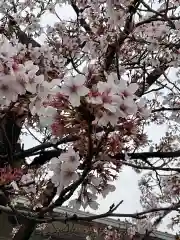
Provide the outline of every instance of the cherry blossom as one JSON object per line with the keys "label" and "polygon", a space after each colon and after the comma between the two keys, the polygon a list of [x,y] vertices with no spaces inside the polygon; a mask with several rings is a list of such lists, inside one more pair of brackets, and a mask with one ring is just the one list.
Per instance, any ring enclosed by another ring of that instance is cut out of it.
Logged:
{"label": "cherry blossom", "polygon": [[134,221],[136,225],[135,224],[136,232],[137,232],[141,234],[145,234],[147,230],[148,231],[152,231],[153,229],[153,225],[151,221],[151,219],[147,219],[149,218],[145,219],[137,220]]}
{"label": "cherry blossom", "polygon": [[[27,174],[22,176],[21,181],[21,183],[26,184],[31,183],[33,180],[32,174],[28,173]],[[27,187],[23,187],[24,191],[27,193],[31,193],[36,194],[36,189],[33,184],[31,184]]]}
{"label": "cherry blossom", "polygon": [[139,103],[138,101],[137,104],[138,110],[138,114],[144,118],[145,119],[147,119],[150,115],[151,111],[145,107],[146,103],[143,99],[140,99]]}
{"label": "cherry blossom", "polygon": [[101,126],[106,126],[110,123],[113,127],[114,126],[117,124],[120,114],[120,111],[117,109],[115,113],[114,112],[106,111],[108,112],[103,112],[101,117],[99,118],[97,117],[94,122],[95,123],[96,123]]}
{"label": "cherry blossom", "polygon": [[27,91],[32,93],[36,93],[37,87],[38,84],[42,83],[44,79],[43,75],[37,76],[36,75],[36,74],[39,69],[40,68],[36,65],[34,65],[32,61],[27,61],[24,66],[26,74],[27,74],[27,78],[26,85],[25,87]]}
{"label": "cherry blossom", "polygon": [[108,82],[106,83],[102,82],[98,82],[97,87],[100,93],[101,93],[101,97],[103,105],[104,108],[112,112],[116,112],[117,108],[117,105],[120,104],[121,100],[122,99],[118,96],[116,94],[115,84],[113,84],[113,85]]}
{"label": "cherry blossom", "polygon": [[70,77],[64,80],[64,83],[61,88],[60,92],[69,97],[69,100],[73,107],[78,107],[80,104],[80,97],[83,96],[87,95],[89,91],[87,87],[84,86],[85,81],[86,81],[85,77],[81,75],[77,75],[76,77]]}
{"label": "cherry blossom", "polygon": [[135,93],[138,89],[138,85],[136,83],[132,83],[128,85],[126,84],[128,83],[123,80],[122,79],[118,85],[119,90],[117,91],[121,91],[118,93],[124,98],[135,98],[135,94],[134,96]]}
{"label": "cherry blossom", "polygon": [[93,89],[92,88],[92,92],[91,90],[86,98],[87,102],[93,104],[102,104],[102,100],[100,92],[97,91],[99,90]]}
{"label": "cherry blossom", "polygon": [[22,177],[23,173],[24,172],[20,169],[14,169],[10,167],[6,167],[2,169],[0,169],[0,185],[2,185],[12,182],[10,181],[15,181],[20,179]]}
{"label": "cherry blossom", "polygon": [[79,210],[81,207],[81,201],[78,199],[72,199],[74,200],[70,200],[68,204],[68,206],[73,208],[77,210]]}
{"label": "cherry blossom", "polygon": [[109,193],[110,192],[116,191],[114,190],[116,189],[114,185],[108,184],[107,185],[103,187],[102,194],[103,197],[105,198]]}
{"label": "cherry blossom", "polygon": [[38,114],[40,117],[40,124],[43,126],[48,126],[52,124],[57,113],[57,110],[54,108],[50,106],[46,107],[41,107],[38,113]]}
{"label": "cherry blossom", "polygon": [[9,75],[3,75],[5,76],[1,76],[0,87],[1,100],[5,99],[6,103],[5,105],[9,105],[9,104],[11,101],[14,102],[16,101],[18,97],[18,93],[21,92],[18,90],[21,90],[21,86],[16,82],[15,78]]}
{"label": "cherry blossom", "polygon": [[17,54],[17,49],[10,44],[7,40],[6,38],[2,38],[0,44],[0,59],[2,59],[4,61],[11,61],[13,57]]}
{"label": "cherry blossom", "polygon": [[[179,42],[180,38],[179,29],[180,24],[179,9],[179,1],[161,1],[157,4],[153,1],[133,1],[128,0],[120,1],[103,0],[97,1],[41,1],[29,0],[25,1],[1,1],[0,6],[1,19],[0,36],[0,115],[2,128],[0,132],[1,145],[0,149],[1,163],[2,167],[18,165],[22,171],[19,178],[10,171],[6,174],[1,173],[1,185],[5,186],[12,182],[13,189],[11,195],[15,193],[29,198],[31,203],[31,209],[48,209],[49,204],[62,205],[65,201],[70,199],[69,206],[77,209],[89,207],[96,211],[99,207],[99,196],[105,197],[116,190],[115,182],[119,177],[125,166],[133,169],[141,178],[138,186],[141,192],[140,200],[143,210],[152,212],[144,218],[133,222],[132,232],[127,235],[133,236],[136,231],[143,234],[147,231],[152,231],[158,226],[158,217],[162,219],[162,211],[152,210],[177,203],[179,195],[179,142],[180,104],[179,95],[180,59]],[[26,135],[26,131],[40,144],[27,150],[16,141]],[[156,143],[151,140],[151,134],[147,133],[147,127],[155,126],[161,128],[165,135],[155,134],[158,139]],[[61,19],[58,8],[68,6],[74,14],[71,19]],[[121,237],[117,229],[106,228],[106,239],[117,239]],[[53,17],[55,21],[47,26],[42,24],[48,13]],[[172,226],[180,223],[178,210],[177,215],[171,220]],[[28,157],[32,158],[32,164],[26,163]],[[32,179],[36,179],[34,183],[26,187]],[[55,193],[58,200],[52,200]],[[39,140],[36,135],[42,135]]]}
{"label": "cherry blossom", "polygon": [[92,176],[91,179],[92,184],[95,186],[99,186],[101,182],[101,178],[98,178],[94,176]]}
{"label": "cherry blossom", "polygon": [[57,194],[61,194],[60,193],[63,187],[69,185],[72,181],[76,181],[79,177],[78,173],[74,171],[76,171],[80,163],[79,160],[80,160],[78,155],[71,147],[70,149],[69,147],[68,152],[64,153],[61,154],[59,158],[53,158],[52,157],[51,162],[49,167],[52,172],[53,170],[52,182],[58,187]]}

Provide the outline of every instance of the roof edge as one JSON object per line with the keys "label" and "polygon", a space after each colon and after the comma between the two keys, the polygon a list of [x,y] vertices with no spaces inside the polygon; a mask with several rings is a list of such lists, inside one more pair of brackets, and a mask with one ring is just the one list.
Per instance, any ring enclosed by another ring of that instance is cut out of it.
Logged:
{"label": "roof edge", "polygon": [[[73,208],[65,207],[67,206],[62,206],[54,209],[54,212],[58,214],[62,213],[66,213],[71,215],[76,214],[81,217],[95,216],[95,214],[90,213],[81,211],[79,210],[74,210]],[[108,218],[104,218],[93,220],[95,222],[103,224],[108,225],[115,227],[119,227],[123,229],[124,229],[127,227],[127,223],[124,222],[119,220],[120,219],[115,220],[117,219],[110,218],[106,217]],[[164,240],[173,240],[175,239],[175,235],[165,232],[157,231],[153,231],[155,232],[151,233],[151,236],[154,237]],[[18,198],[16,202],[20,204],[22,204],[27,203],[27,199],[25,198]]]}

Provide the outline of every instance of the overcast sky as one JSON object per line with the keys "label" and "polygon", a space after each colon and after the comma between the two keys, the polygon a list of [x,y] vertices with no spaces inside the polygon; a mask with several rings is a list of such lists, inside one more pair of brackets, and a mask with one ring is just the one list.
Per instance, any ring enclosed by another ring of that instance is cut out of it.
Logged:
{"label": "overcast sky", "polygon": [[[119,179],[115,182],[116,188],[117,190],[113,193],[109,195],[106,199],[100,199],[99,204],[100,202],[100,207],[98,211],[100,213],[105,212],[108,210],[109,206],[122,200],[124,201],[117,211],[120,213],[133,213],[136,211],[140,211],[141,209],[140,201],[139,200],[140,192],[138,188],[138,180],[139,176],[131,169],[126,167],[125,166],[119,176]],[[165,132],[166,128],[166,126],[150,126],[152,127],[146,129],[149,135],[149,138],[153,140],[154,142],[158,142],[162,136]],[[58,8],[57,12],[61,19],[67,19],[71,18],[76,17],[76,16],[73,10],[70,6],[66,6],[62,8]],[[42,19],[42,25],[44,26],[49,25],[53,25],[57,20],[57,19],[54,15],[50,14],[46,14]],[[31,136],[25,136],[24,139],[25,148],[29,148],[38,144]],[[163,231],[167,231],[166,227],[165,227],[167,223],[167,219],[162,225],[160,229]],[[43,38],[41,37],[39,42],[43,42]]]}

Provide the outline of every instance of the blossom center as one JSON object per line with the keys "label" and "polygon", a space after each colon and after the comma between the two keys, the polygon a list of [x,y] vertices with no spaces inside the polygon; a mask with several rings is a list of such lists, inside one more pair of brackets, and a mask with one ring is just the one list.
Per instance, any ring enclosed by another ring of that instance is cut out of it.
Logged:
{"label": "blossom center", "polygon": [[109,96],[105,93],[102,94],[102,99],[103,103],[112,103],[112,99],[111,96]]}
{"label": "blossom center", "polygon": [[127,108],[124,104],[121,104],[120,106],[120,110],[124,111],[125,112]]}
{"label": "blossom center", "polygon": [[73,93],[77,92],[77,86],[73,85],[70,87],[71,92]]}
{"label": "blossom center", "polygon": [[70,156],[69,158],[71,162],[75,162],[76,160],[75,156]]}
{"label": "blossom center", "polygon": [[7,85],[3,84],[1,86],[1,90],[5,92],[6,92],[10,89],[9,88]]}

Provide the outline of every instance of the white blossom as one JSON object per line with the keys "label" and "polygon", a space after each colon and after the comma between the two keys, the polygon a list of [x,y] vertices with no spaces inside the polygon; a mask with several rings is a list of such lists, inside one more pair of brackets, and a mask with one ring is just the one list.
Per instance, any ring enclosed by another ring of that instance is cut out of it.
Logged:
{"label": "white blossom", "polygon": [[107,126],[108,124],[112,124],[110,125],[115,126],[117,124],[120,114],[120,113],[119,109],[116,109],[116,112],[111,112],[109,111],[103,112],[102,116],[100,118],[97,116],[93,123],[96,124],[100,125],[101,126]]}
{"label": "white blossom", "polygon": [[17,50],[16,47],[13,47],[12,44],[10,44],[6,38],[3,38],[0,42],[0,59],[3,59],[4,61],[8,61],[17,54]]}
{"label": "white blossom", "polygon": [[117,89],[115,85],[111,82],[110,81],[108,82],[98,82],[97,86],[98,90],[101,94],[101,97],[103,105],[104,108],[112,112],[116,112],[117,108],[121,101],[121,99],[116,93]]}
{"label": "white blossom", "polygon": [[73,208],[77,210],[79,210],[81,207],[81,201],[78,199],[72,199],[74,200],[70,200],[68,204],[68,206]]}
{"label": "white blossom", "polygon": [[52,124],[57,113],[57,110],[54,108],[50,106],[46,106],[48,107],[41,107],[41,108],[38,113],[40,120],[41,127],[42,126],[50,126]]}
{"label": "white blossom", "polygon": [[125,118],[129,115],[132,115],[136,113],[137,111],[137,106],[131,97],[127,97],[127,99],[126,97],[120,105],[119,112],[119,116],[123,118]]}
{"label": "white blossom", "polygon": [[78,153],[77,153],[71,148],[70,147],[66,153],[62,153],[58,158],[52,158],[50,162],[49,168],[53,173],[53,175],[51,179],[52,181],[58,189],[57,190],[57,194],[60,194],[61,191],[64,186],[68,186],[71,182],[75,182],[79,177],[78,173],[76,171],[80,163],[79,161],[80,159]]}
{"label": "white blossom", "polygon": [[92,238],[88,235],[87,237],[86,235],[86,240],[92,240]]}
{"label": "white blossom", "polygon": [[116,188],[114,185],[108,184],[105,186],[104,187],[104,188],[101,193],[104,198],[111,192],[113,192],[117,189]]}
{"label": "white blossom", "polygon": [[101,182],[102,179],[100,178],[98,178],[94,176],[92,176],[91,179],[92,184],[95,186],[99,186]]}
{"label": "white blossom", "polygon": [[92,200],[88,202],[89,207],[94,210],[97,210],[99,206],[99,204],[95,201]]}
{"label": "white blossom", "polygon": [[1,99],[5,98],[7,102],[8,105],[11,101],[14,102],[17,100],[19,92],[21,94],[23,94],[25,92],[21,85],[17,83],[15,76],[11,75],[4,75],[0,74],[0,97]]}
{"label": "white blossom", "polygon": [[[33,180],[32,174],[28,173],[24,175],[23,175],[20,181],[23,183],[21,184],[25,184],[25,185],[32,182]],[[30,184],[29,186],[25,187],[23,187],[24,191],[27,193],[31,193],[35,194],[36,193],[36,189],[34,185],[35,184]]]}
{"label": "white blossom", "polygon": [[124,97],[126,98],[126,97],[130,98],[128,97],[134,98],[134,95],[138,88],[138,85],[136,83],[132,83],[128,85],[126,84],[128,83],[123,80],[121,80],[118,85],[118,88],[120,89],[117,89],[121,92],[119,94]]}
{"label": "white blossom", "polygon": [[147,109],[145,105],[146,105],[146,103],[144,99],[140,99],[139,103],[138,101],[137,103],[138,111],[139,115],[143,117],[145,119],[146,119],[150,116],[151,112],[149,109]]}
{"label": "white blossom", "polygon": [[85,77],[81,75],[77,75],[76,77],[69,77],[64,80],[64,84],[62,86],[60,90],[61,93],[69,97],[69,100],[73,107],[78,107],[80,104],[80,97],[82,96],[86,96],[88,94],[89,90],[88,88],[84,86],[85,81],[86,81]]}

